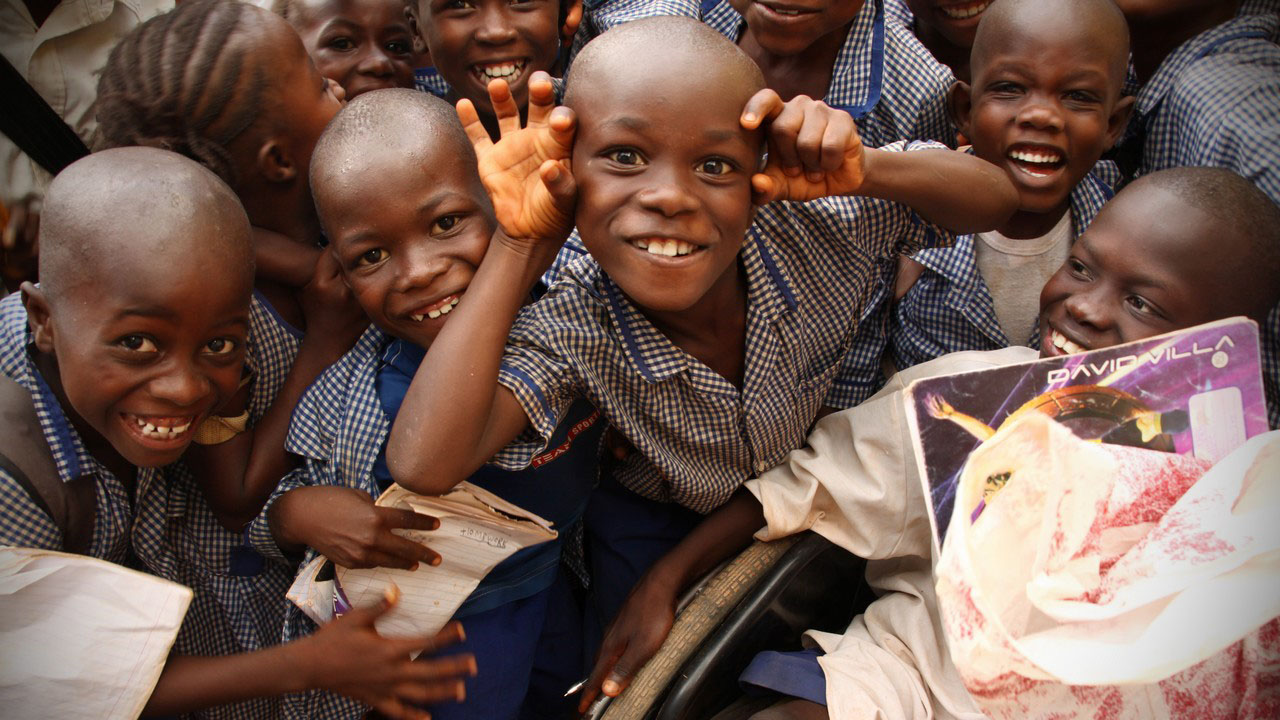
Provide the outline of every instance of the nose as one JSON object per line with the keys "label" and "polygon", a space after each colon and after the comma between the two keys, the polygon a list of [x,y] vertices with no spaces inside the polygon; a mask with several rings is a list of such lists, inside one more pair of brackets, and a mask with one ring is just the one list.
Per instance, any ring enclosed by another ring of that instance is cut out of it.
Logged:
{"label": "nose", "polygon": [[428,287],[447,270],[449,264],[444,255],[431,247],[432,243],[427,241],[412,244],[413,246],[402,252],[397,274],[397,289],[401,291],[420,289]]}
{"label": "nose", "polygon": [[1034,94],[1029,96],[1019,109],[1017,120],[1019,124],[1037,129],[1054,131],[1061,130],[1063,125],[1061,112],[1056,102],[1044,95]]}
{"label": "nose", "polygon": [[517,36],[515,25],[511,21],[507,12],[505,3],[498,3],[490,4],[486,3],[480,19],[480,24],[475,33],[476,42],[492,45],[504,44],[515,40]]}
{"label": "nose", "polygon": [[357,70],[360,74],[378,77],[387,77],[393,74],[393,66],[391,60],[385,50],[380,46],[375,44],[357,65]]}
{"label": "nose", "polygon": [[149,384],[148,389],[152,396],[168,403],[177,408],[186,408],[194,406],[207,397],[212,392],[212,385],[208,377],[197,369],[192,361],[180,359],[175,360],[163,367],[161,374],[153,378]]}
{"label": "nose", "polygon": [[665,171],[655,165],[648,174],[649,184],[636,194],[636,198],[641,207],[671,217],[698,209],[698,201],[685,184],[685,179],[678,170]]}
{"label": "nose", "polygon": [[1069,317],[1082,326],[1087,326],[1099,330],[1105,330],[1110,328],[1112,324],[1106,309],[1107,305],[1097,290],[1085,292],[1076,292],[1066,298],[1064,302],[1064,307]]}

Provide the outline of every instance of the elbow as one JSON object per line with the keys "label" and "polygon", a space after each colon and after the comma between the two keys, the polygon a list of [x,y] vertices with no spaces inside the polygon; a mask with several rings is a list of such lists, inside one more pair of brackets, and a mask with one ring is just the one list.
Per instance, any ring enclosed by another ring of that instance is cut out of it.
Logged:
{"label": "elbow", "polygon": [[424,455],[418,454],[405,459],[402,453],[393,452],[393,446],[389,444],[387,450],[387,465],[394,481],[401,486],[413,492],[425,495],[439,495],[449,491],[462,480],[455,473],[441,472],[441,466],[432,467],[433,463]]}

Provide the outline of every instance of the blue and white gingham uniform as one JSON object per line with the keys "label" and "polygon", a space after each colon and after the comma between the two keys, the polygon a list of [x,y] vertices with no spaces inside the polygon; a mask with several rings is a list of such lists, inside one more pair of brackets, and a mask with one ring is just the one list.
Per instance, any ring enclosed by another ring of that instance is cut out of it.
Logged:
{"label": "blue and white gingham uniform", "polygon": [[[135,537],[148,537],[148,542],[135,545],[139,557],[152,573],[191,587],[196,593],[174,647],[177,653],[189,655],[228,655],[278,644],[285,606],[285,593],[294,575],[289,569],[255,556],[243,534],[230,532],[219,523],[203,493],[182,461],[163,468],[167,495],[165,503],[139,507]],[[246,362],[255,371],[249,409],[251,423],[259,421],[276,397],[298,351],[302,334],[287,324],[257,292],[251,306]],[[280,699],[265,698],[212,709],[201,713],[199,717],[249,719],[279,717]]]}
{"label": "blue and white gingham uniform", "polygon": [[[31,342],[26,312],[18,292],[0,299],[0,372],[30,391],[43,434],[53,454],[60,477],[65,483],[91,473],[95,478],[97,500],[92,538],[89,550],[91,556],[122,564],[129,560],[134,515],[128,489],[108,470],[89,454],[56,397],[29,357],[27,349]],[[63,537],[60,529],[12,476],[0,468],[0,544],[63,551]],[[136,481],[138,500],[142,504],[154,497],[158,473],[145,469],[139,471]]]}
{"label": "blue and white gingham uniform", "polygon": [[[1264,3],[1252,3],[1235,18],[1198,34],[1170,53],[1137,95],[1135,113],[1117,155],[1126,174],[1139,176],[1167,168],[1185,166],[1210,166],[1230,169],[1251,180],[1276,203],[1280,205],[1280,45],[1280,18],[1273,3],[1265,13]],[[1263,371],[1271,428],[1280,427],[1280,306],[1276,306],[1261,329]]]}
{"label": "blue and white gingham uniform", "polygon": [[[904,206],[867,198],[831,198],[802,203],[778,202],[759,209],[739,257],[747,278],[748,310],[742,391],[676,346],[644,317],[590,256],[580,256],[565,265],[559,279],[538,302],[526,307],[514,322],[500,372],[500,382],[516,395],[539,439],[515,443],[496,455],[493,462],[504,467],[521,467],[542,448],[574,398],[587,397],[638,450],[613,474],[619,483],[647,498],[679,504],[705,514],[722,504],[743,481],[779,463],[789,450],[802,446],[813,417],[826,400],[852,341],[865,303],[880,282],[876,269],[879,258],[937,243],[946,233],[921,222]],[[942,148],[930,142],[912,148]]]}
{"label": "blue and white gingham uniform", "polygon": [[[893,305],[889,331],[892,361],[901,370],[948,353],[966,350],[993,350],[1019,343],[1035,349],[1040,343],[1038,323],[1028,338],[1008,338],[999,325],[990,291],[977,266],[975,256],[975,235],[960,235],[952,248],[923,250],[911,257],[926,269],[907,293]],[[1073,240],[1082,234],[1099,210],[1113,195],[1112,188],[1091,173],[1085,176],[1070,195],[1070,214]],[[1028,308],[1027,313],[1036,313],[1036,309]]]}
{"label": "blue and white gingham uniform", "polygon": [[[957,130],[946,113],[946,93],[955,80],[951,71],[933,58],[912,34],[897,22],[886,22],[883,0],[865,0],[834,63],[831,81],[823,101],[830,106],[846,110],[854,117],[863,142],[867,147],[881,147],[900,140],[936,140],[954,148]],[[725,0],[708,0],[703,3],[701,18],[704,22],[736,43],[746,28],[744,18]]]}

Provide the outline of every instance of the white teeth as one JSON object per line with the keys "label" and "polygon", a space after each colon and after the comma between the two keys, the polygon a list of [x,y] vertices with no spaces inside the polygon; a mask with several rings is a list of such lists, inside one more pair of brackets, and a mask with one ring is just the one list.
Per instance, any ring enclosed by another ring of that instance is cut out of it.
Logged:
{"label": "white teeth", "polygon": [[439,309],[435,309],[437,310],[432,310],[427,313],[427,317],[433,319],[440,317],[442,313]]}
{"label": "white teeth", "polygon": [[1040,151],[1040,152],[1017,150],[1013,150],[1008,153],[1010,158],[1025,162],[1040,164],[1054,164],[1061,161],[1061,155],[1057,153]]}
{"label": "white teeth", "polygon": [[802,13],[798,11],[793,10],[775,9],[775,13],[785,16],[797,16]]}
{"label": "white teeth", "polygon": [[411,319],[415,322],[421,322],[424,316],[421,314],[411,314]]}
{"label": "white teeth", "polygon": [[141,433],[146,437],[154,439],[168,439],[175,438],[188,430],[191,424],[190,422],[179,425],[170,426],[158,425],[148,422],[139,417],[133,416],[139,428]]}
{"label": "white teeth", "polygon": [[143,427],[144,433],[154,433],[156,429],[155,426],[150,423],[145,423]]}
{"label": "white teeth", "polygon": [[452,303],[444,306],[439,310],[440,314],[447,314],[453,309],[454,305]]}
{"label": "white teeth", "polygon": [[1077,354],[1085,351],[1085,348],[1067,338],[1057,331],[1052,329],[1050,338],[1053,345],[1068,354]]}
{"label": "white teeth", "polygon": [[644,248],[651,254],[658,255],[662,255],[665,244],[661,241],[655,241],[657,242],[648,243]]}
{"label": "white teeth", "polygon": [[974,5],[954,7],[944,7],[940,8],[941,12],[949,18],[958,20],[965,19],[976,16],[986,10],[991,3],[987,2]]}
{"label": "white teeth", "polygon": [[474,71],[477,76],[483,79],[508,79],[519,74],[524,68],[525,64],[524,60],[519,62],[509,62],[486,66],[475,66]]}
{"label": "white teeth", "polygon": [[[455,296],[445,304],[435,309],[430,310],[425,313],[425,317],[433,319],[437,318],[452,311],[460,301],[460,296]],[[415,322],[419,322],[424,318],[424,314],[411,314],[410,317]]]}
{"label": "white teeth", "polygon": [[676,257],[690,254],[698,247],[693,244],[682,240],[670,239],[638,239],[630,241],[634,246],[651,254],[669,257]]}

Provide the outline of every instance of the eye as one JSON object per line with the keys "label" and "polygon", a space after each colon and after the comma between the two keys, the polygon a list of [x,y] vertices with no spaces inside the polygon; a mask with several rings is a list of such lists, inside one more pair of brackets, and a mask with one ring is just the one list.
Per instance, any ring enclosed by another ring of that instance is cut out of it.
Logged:
{"label": "eye", "polygon": [[1073,90],[1064,94],[1065,99],[1073,103],[1086,104],[1096,104],[1100,102],[1100,98],[1093,92],[1085,90]]}
{"label": "eye", "polygon": [[231,355],[238,347],[237,341],[231,338],[215,338],[207,343],[205,347],[206,353],[212,355]]}
{"label": "eye", "polygon": [[721,158],[712,158],[701,161],[698,166],[698,170],[705,174],[716,176],[726,175],[730,173],[734,170],[734,165],[730,162]]}
{"label": "eye", "polygon": [[1088,267],[1078,259],[1074,257],[1069,257],[1066,263],[1073,277],[1083,280],[1090,280],[1090,275]]}
{"label": "eye", "polygon": [[606,158],[620,165],[627,166],[637,166],[646,164],[644,159],[638,151],[631,149],[624,148],[610,151],[605,154]]}
{"label": "eye", "polygon": [[344,36],[340,36],[330,39],[326,44],[326,46],[335,50],[344,52],[355,49],[356,45],[349,37]]}
{"label": "eye", "polygon": [[435,235],[447,232],[455,227],[461,221],[461,216],[457,215],[447,215],[436,220],[431,227],[431,234]]}
{"label": "eye", "polygon": [[1007,96],[1021,94],[1022,88],[1019,84],[1009,81],[999,81],[990,84],[987,89],[989,93],[997,95],[1005,95]]}
{"label": "eye", "polygon": [[384,46],[387,51],[393,54],[400,55],[407,55],[411,53],[411,46],[410,42],[397,40],[388,42]]}
{"label": "eye", "polygon": [[1138,295],[1130,295],[1125,298],[1126,304],[1135,312],[1142,315],[1153,316],[1159,316],[1160,312],[1156,307],[1144,298]]}
{"label": "eye", "polygon": [[442,10],[464,10],[472,8],[473,4],[468,0],[447,0],[441,7]]}
{"label": "eye", "polygon": [[366,251],[359,256],[355,264],[358,267],[370,266],[375,265],[385,260],[388,254],[384,249],[379,248],[375,248]]}
{"label": "eye", "polygon": [[131,352],[146,353],[153,353],[158,351],[154,341],[143,335],[134,334],[121,337],[116,344]]}

